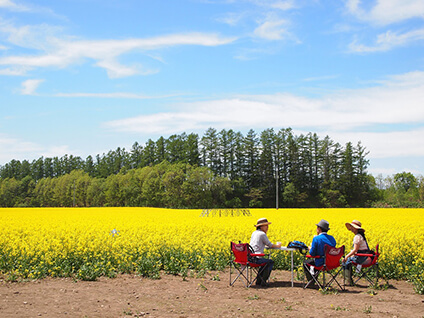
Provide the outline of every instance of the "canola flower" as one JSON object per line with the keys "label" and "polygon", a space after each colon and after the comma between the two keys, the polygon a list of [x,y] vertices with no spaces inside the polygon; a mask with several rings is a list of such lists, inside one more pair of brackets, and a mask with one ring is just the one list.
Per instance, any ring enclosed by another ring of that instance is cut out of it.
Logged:
{"label": "canola flower", "polygon": [[[152,208],[0,208],[0,272],[11,277],[19,277],[33,279],[49,276],[56,277],[72,276],[83,280],[93,280],[100,276],[112,277],[119,273],[137,273],[145,277],[159,278],[159,272],[186,275],[189,270],[205,271],[226,268],[231,257],[230,241],[249,242],[256,220],[263,216],[272,222],[268,234],[271,241],[279,241],[286,245],[293,240],[304,241],[308,246],[315,234],[316,224],[322,217],[330,222],[330,234],[336,238],[338,246],[345,245],[347,252],[351,247],[353,236],[345,227],[345,223],[357,219],[361,221],[365,229],[370,249],[380,244],[380,272],[385,278],[408,279],[414,280],[419,291],[424,290],[420,285],[424,280],[424,209],[251,209],[251,216],[225,217],[200,217],[202,210],[179,210]],[[289,253],[273,252],[276,268],[289,269]],[[296,252],[296,262],[300,263],[303,257]]]}

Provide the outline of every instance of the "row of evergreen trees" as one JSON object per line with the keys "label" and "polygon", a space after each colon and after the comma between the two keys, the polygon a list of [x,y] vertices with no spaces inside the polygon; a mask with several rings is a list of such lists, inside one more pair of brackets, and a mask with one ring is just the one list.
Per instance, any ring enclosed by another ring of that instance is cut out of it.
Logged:
{"label": "row of evergreen trees", "polygon": [[[173,135],[166,139],[162,137],[155,141],[150,139],[143,146],[136,142],[128,152],[123,147],[94,157],[88,156],[85,160],[76,156],[68,156],[36,159],[31,162],[14,160],[0,167],[0,206],[26,205],[35,206],[72,206],[77,192],[85,187],[90,197],[75,203],[84,206],[126,206],[198,207],[202,208],[230,206],[275,207],[278,193],[279,207],[309,207],[366,206],[376,199],[377,192],[371,176],[367,174],[367,152],[359,141],[355,146],[350,142],[343,146],[327,137],[320,139],[317,134],[295,135],[291,129],[282,129],[278,131],[267,129],[258,134],[251,129],[245,136],[239,132],[209,128],[202,137],[192,134]],[[174,171],[178,176],[183,198],[177,203],[166,197],[170,188],[161,178],[171,178],[168,171]],[[140,173],[157,175],[155,182],[159,182],[155,192],[143,190],[144,182],[152,177],[133,177]],[[187,199],[191,192],[196,193],[196,189],[188,187],[189,182],[197,183],[199,191],[206,192],[205,183],[211,192],[207,195],[208,199]],[[193,171],[201,171],[204,177],[192,182]],[[126,192],[125,199],[118,199],[112,192]],[[51,189],[41,196],[42,185]],[[59,186],[63,182],[67,183],[67,187]],[[152,197],[162,197],[154,201]]]}

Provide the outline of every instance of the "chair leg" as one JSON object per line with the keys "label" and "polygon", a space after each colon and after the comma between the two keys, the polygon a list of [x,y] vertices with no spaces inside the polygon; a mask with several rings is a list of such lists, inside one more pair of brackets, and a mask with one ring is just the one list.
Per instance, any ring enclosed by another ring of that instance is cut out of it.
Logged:
{"label": "chair leg", "polygon": [[[234,264],[232,264],[234,268],[234,269],[238,271],[238,273],[234,279],[232,281],[231,276],[232,270],[230,264],[230,286],[233,286],[236,281],[241,277],[244,278],[243,283],[246,287],[248,287],[249,279],[249,274],[247,266],[243,265],[239,266],[241,267],[239,268]],[[246,274],[243,272],[246,271]],[[245,281],[246,279],[246,283]]]}
{"label": "chair leg", "polygon": [[329,273],[331,277],[331,278],[327,284],[326,283],[325,288],[330,287],[334,281],[338,285],[341,290],[345,290],[344,285],[345,287],[345,277],[344,280],[343,286],[337,281],[337,277],[341,272],[344,269],[340,268],[341,269],[337,270],[335,274],[332,274],[330,271]]}
{"label": "chair leg", "polygon": [[[311,275],[312,277],[308,282],[308,279],[306,285],[304,285],[304,289],[305,289],[313,282],[317,284],[319,288],[323,289],[323,285],[319,282],[318,277],[319,279],[319,273],[320,275],[321,271],[318,271]],[[306,274],[305,277],[306,278],[307,278]]]}
{"label": "chair leg", "polygon": [[326,285],[325,280],[325,272],[323,272],[323,283],[324,289]]}
{"label": "chair leg", "polygon": [[[264,283],[263,282],[263,278],[262,275],[265,270],[266,270],[266,266],[264,266],[256,269],[254,270],[251,266],[251,277],[249,281],[249,283],[247,287],[249,287],[255,283],[260,284]],[[253,277],[253,275],[256,275],[256,277]],[[265,282],[266,284],[266,281]]]}
{"label": "chair leg", "polygon": [[375,264],[376,270],[376,285],[378,285],[379,277],[379,264],[377,263]]}
{"label": "chair leg", "polygon": [[[378,279],[379,271],[378,264],[376,264],[372,267],[368,267],[365,271],[363,267],[362,270],[359,275],[359,277],[354,281],[354,285],[355,284],[359,281],[364,278],[367,280],[369,284],[374,285],[374,284],[378,284]],[[370,276],[370,273],[374,270],[372,269],[375,268],[375,273],[376,277],[374,281]]]}

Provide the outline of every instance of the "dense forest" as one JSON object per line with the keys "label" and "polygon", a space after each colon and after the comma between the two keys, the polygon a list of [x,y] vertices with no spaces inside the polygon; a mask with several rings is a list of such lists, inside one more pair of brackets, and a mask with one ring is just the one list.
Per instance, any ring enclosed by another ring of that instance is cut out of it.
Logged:
{"label": "dense forest", "polygon": [[209,128],[202,137],[192,134],[173,135],[166,139],[162,137],[155,141],[149,139],[144,146],[136,142],[128,152],[125,148],[117,148],[101,155],[89,156],[85,159],[72,155],[52,158],[39,158],[31,162],[27,160],[13,160],[0,167],[0,207],[25,206],[47,207],[52,206],[142,206],[180,208],[246,207],[357,207],[380,206],[422,206],[424,193],[424,183],[422,177],[417,178],[410,173],[404,172],[384,179],[380,176],[376,178],[367,173],[368,161],[366,148],[359,142],[355,145],[349,142],[343,146],[327,137],[321,139],[314,133],[295,135],[290,128],[277,131],[267,129],[258,134],[252,129],[245,135],[239,132]]}

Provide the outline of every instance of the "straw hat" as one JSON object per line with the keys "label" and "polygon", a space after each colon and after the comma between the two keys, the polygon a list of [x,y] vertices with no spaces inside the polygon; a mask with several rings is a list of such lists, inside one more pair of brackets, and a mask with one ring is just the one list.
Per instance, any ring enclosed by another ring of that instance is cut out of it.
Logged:
{"label": "straw hat", "polygon": [[346,226],[348,230],[352,230],[352,228],[356,228],[354,229],[365,231],[362,227],[362,226],[361,222],[357,220],[354,220],[350,223],[345,223]]}
{"label": "straw hat", "polygon": [[271,222],[267,222],[269,221],[265,218],[261,218],[257,220],[257,224],[253,226],[258,227],[265,225],[271,224]]}

